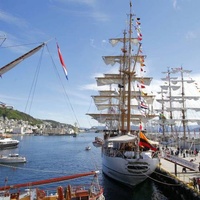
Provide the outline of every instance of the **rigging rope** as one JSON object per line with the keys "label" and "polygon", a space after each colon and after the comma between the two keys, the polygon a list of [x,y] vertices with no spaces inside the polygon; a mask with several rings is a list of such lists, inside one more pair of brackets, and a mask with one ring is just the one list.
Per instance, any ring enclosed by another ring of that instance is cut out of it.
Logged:
{"label": "rigging rope", "polygon": [[58,77],[58,79],[59,79],[64,92],[65,96],[67,99],[70,105],[70,107],[74,115],[75,119],[79,126],[80,126],[80,124],[76,116],[74,109],[72,105],[69,97],[65,89],[64,85],[60,76],[56,67],[56,65],[52,57],[52,55],[51,55],[47,45],[46,45],[48,53],[49,53],[52,63],[54,67],[54,69]]}
{"label": "rigging rope", "polygon": [[30,104],[28,113],[30,114],[30,112],[33,101],[35,93],[37,82],[39,76],[39,72],[41,67],[41,63],[44,50],[44,46],[42,49],[42,50],[38,64],[38,65],[36,69],[35,75],[33,79],[32,85],[29,93],[27,102],[25,108],[25,113],[26,113],[28,105],[29,100],[30,100]]}

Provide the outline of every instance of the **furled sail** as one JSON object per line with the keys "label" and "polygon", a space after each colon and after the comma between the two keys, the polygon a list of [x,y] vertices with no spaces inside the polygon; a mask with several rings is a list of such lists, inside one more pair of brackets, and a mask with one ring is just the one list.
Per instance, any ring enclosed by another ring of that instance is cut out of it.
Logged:
{"label": "furled sail", "polygon": [[[104,77],[96,77],[97,85],[100,86],[114,84],[122,84],[122,79],[119,74],[116,74],[108,75],[106,73]],[[149,86],[152,80],[152,77],[142,77],[144,78],[139,77],[135,77],[134,80],[135,81],[140,82],[142,79],[143,84],[148,86],[148,84]],[[128,81],[124,82],[127,83],[127,82]]]}
{"label": "furled sail", "polygon": [[[129,38],[123,39],[125,38],[113,38],[109,40],[109,41],[113,47],[119,43],[119,42],[123,43],[124,42],[129,42],[130,41]],[[131,38],[131,43],[135,45],[138,45],[140,41],[138,38]]]}
{"label": "furled sail", "polygon": [[[103,56],[103,59],[106,65],[112,65],[112,66],[116,64],[117,63],[122,64],[125,58],[126,60],[127,60],[131,57],[127,56],[124,58],[123,56]],[[143,55],[139,55],[135,56],[137,55],[132,55],[131,58],[132,62],[136,62],[139,63],[146,57]]]}

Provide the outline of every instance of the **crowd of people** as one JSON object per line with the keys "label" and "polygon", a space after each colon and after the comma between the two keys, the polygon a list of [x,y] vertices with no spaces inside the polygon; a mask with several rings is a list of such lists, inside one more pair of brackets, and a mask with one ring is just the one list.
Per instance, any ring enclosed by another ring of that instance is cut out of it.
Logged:
{"label": "crowd of people", "polygon": [[[192,158],[188,161],[192,162],[196,161],[196,159],[199,153],[198,149],[196,148],[193,150],[189,149],[185,149],[181,147],[174,150],[175,149],[169,148],[166,146],[167,147],[163,147],[162,149],[165,153],[169,153],[170,155],[179,156],[183,158],[191,157]],[[198,177],[194,177],[191,179],[193,187],[200,192],[200,176]],[[187,173],[187,171],[186,167],[183,167],[182,170],[183,173]],[[199,173],[200,171],[200,162],[198,167]]]}

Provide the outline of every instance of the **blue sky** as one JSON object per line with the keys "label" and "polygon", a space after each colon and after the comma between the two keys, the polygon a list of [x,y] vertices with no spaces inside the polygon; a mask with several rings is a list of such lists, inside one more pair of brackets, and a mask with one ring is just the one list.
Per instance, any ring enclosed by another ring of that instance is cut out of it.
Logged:
{"label": "blue sky", "polygon": [[[95,76],[99,74],[108,72],[112,68],[104,64],[102,56],[119,54],[108,42],[108,38],[121,37],[126,25],[127,15],[129,12],[129,0],[38,0],[32,1],[22,0],[13,2],[12,0],[2,0],[0,3],[0,20],[1,26],[0,33],[0,37],[7,36],[0,49],[1,53],[0,63],[2,67],[32,48],[37,46],[39,43],[49,41],[43,51],[39,51],[33,56],[27,59],[5,74],[0,80],[0,101],[13,106],[17,110],[24,112],[31,115],[36,118],[45,119],[50,119],[66,123],[73,124],[78,121],[79,126],[84,127],[88,127],[99,124],[84,114],[95,111],[92,101],[91,95],[97,94],[96,87]],[[199,10],[200,4],[200,0],[132,0],[134,13],[141,18],[141,29],[143,37],[143,53],[147,55],[146,64],[147,75],[154,78],[153,83],[152,91],[159,90],[160,79],[163,77],[162,71],[166,71],[168,67],[178,67],[183,66],[183,68],[192,70],[191,77],[197,81],[200,73],[199,62],[200,64],[200,15]],[[68,71],[68,80],[66,80],[61,66],[59,60],[56,47],[56,41],[59,45]],[[34,84],[34,96],[30,97],[30,91]],[[39,70],[36,83],[33,82],[37,70]]]}

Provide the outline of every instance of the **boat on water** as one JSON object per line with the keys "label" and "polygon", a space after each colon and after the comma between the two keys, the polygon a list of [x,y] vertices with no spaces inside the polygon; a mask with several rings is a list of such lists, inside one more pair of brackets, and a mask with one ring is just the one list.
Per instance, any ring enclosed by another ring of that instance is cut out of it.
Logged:
{"label": "boat on water", "polygon": [[91,150],[91,147],[90,146],[86,146],[85,149],[87,151]]}
{"label": "boat on water", "polygon": [[102,147],[103,143],[103,139],[99,137],[95,137],[95,140],[92,142],[95,147]]}
{"label": "boat on water", "polygon": [[112,74],[104,74],[104,77],[96,77],[97,86],[104,86],[104,90],[99,89],[99,95],[92,96],[99,113],[86,113],[89,115],[100,123],[105,124],[104,137],[102,148],[102,170],[107,176],[128,186],[135,186],[143,181],[153,173],[159,163],[159,159],[156,151],[156,147],[146,136],[145,126],[146,126],[149,120],[151,120],[157,116],[154,112],[151,106],[155,97],[152,93],[147,91],[147,87],[149,88],[152,78],[150,77],[145,77],[145,66],[144,61],[146,56],[142,52],[142,36],[140,28],[140,18],[137,18],[135,14],[132,13],[132,4],[130,1],[130,13],[128,19],[129,23],[128,30],[124,30],[122,38],[116,38],[110,39],[111,46],[115,46],[119,43],[121,43],[121,51],[120,55],[112,56],[103,56],[104,63],[112,65],[118,64],[119,68],[117,72]]}
{"label": "boat on water", "polygon": [[[98,177],[98,171],[90,171],[92,172],[88,172],[66,176],[44,180],[42,180],[31,182],[19,184],[11,185],[0,186],[0,200],[11,200],[9,199],[26,200],[34,199],[41,200],[78,200],[76,199],[83,200],[105,200],[105,198],[103,194],[103,188],[99,186]],[[64,187],[59,185],[55,188],[48,187],[48,190],[44,189],[44,185],[50,184],[53,183],[62,182],[68,180],[75,179],[87,176],[91,176],[91,175],[95,176],[90,184],[82,185],[77,185],[73,186],[69,184],[65,186]],[[43,187],[43,189],[38,188],[41,184]]]}
{"label": "boat on water", "polygon": [[14,139],[5,137],[1,137],[0,140],[0,149],[12,148],[16,148],[18,146],[19,142],[19,140]]}
{"label": "boat on water", "polygon": [[7,155],[0,155],[0,164],[11,164],[22,163],[26,163],[26,157],[22,156],[21,156],[18,154],[11,154]]}
{"label": "boat on water", "polygon": [[190,125],[196,125],[196,126],[200,125],[200,121],[198,112],[200,111],[199,102],[200,97],[198,88],[196,86],[195,81],[188,75],[193,71],[187,70],[182,67],[176,68],[168,68],[167,72],[163,72],[167,76],[161,79],[165,82],[161,86],[161,91],[159,92],[162,97],[156,100],[161,104],[161,108],[156,110],[160,113],[158,124],[160,127],[159,129],[162,134],[161,143],[172,144],[184,148],[190,148],[192,144],[198,144],[199,138],[195,138],[196,132],[192,133],[190,129]]}

